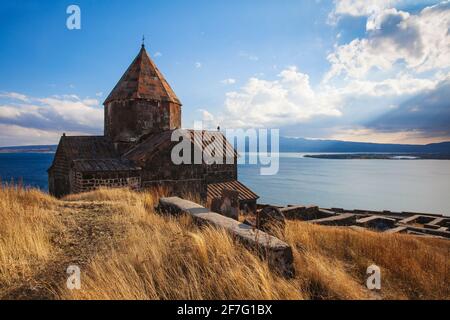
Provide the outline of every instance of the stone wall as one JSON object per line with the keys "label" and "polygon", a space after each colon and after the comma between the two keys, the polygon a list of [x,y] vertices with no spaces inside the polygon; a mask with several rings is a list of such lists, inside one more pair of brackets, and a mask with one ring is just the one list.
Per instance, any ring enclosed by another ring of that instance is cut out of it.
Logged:
{"label": "stone wall", "polygon": [[187,180],[162,180],[146,181],[142,183],[142,188],[147,189],[162,188],[167,195],[176,196],[188,196],[191,198],[197,198],[196,200],[199,202],[204,202],[206,198],[206,185],[203,180],[199,179],[189,179]]}
{"label": "stone wall", "polygon": [[71,192],[70,188],[70,184],[69,173],[70,169],[69,162],[63,151],[61,146],[59,145],[57,150],[55,154],[55,159],[52,166],[48,171],[49,187],[49,193],[57,197],[61,197]]}
{"label": "stone wall", "polygon": [[103,187],[115,188],[128,187],[135,190],[139,190],[141,186],[141,180],[139,175],[135,172],[109,172],[87,173],[83,173],[72,170],[70,177],[73,194],[74,193],[84,192],[94,190]]}
{"label": "stone wall", "polygon": [[225,164],[218,164],[204,165],[205,175],[206,181],[208,184],[211,183],[226,182],[230,181],[237,180],[237,163],[232,164],[228,164],[224,163]]}
{"label": "stone wall", "polygon": [[122,101],[113,101],[105,105],[105,117],[104,121],[105,131],[105,135],[115,142],[122,141],[136,141],[142,136],[146,134],[179,128],[181,127],[181,106],[173,103],[147,100],[124,100]]}
{"label": "stone wall", "polygon": [[167,188],[171,195],[182,195],[188,192],[192,194],[199,195],[200,201],[206,201],[207,193],[207,184],[211,183],[232,181],[237,179],[237,164],[194,164],[194,151],[191,152],[192,156],[191,164],[183,164],[177,165],[173,164],[171,157],[172,148],[169,147],[159,153],[150,160],[145,163],[141,175],[143,188],[148,188],[156,186],[161,186]]}
{"label": "stone wall", "polygon": [[191,164],[174,165],[171,159],[171,154],[172,148],[166,148],[151,159],[144,164],[142,172],[142,180],[144,184],[146,181],[165,180],[181,180],[204,179],[204,166],[201,164]]}

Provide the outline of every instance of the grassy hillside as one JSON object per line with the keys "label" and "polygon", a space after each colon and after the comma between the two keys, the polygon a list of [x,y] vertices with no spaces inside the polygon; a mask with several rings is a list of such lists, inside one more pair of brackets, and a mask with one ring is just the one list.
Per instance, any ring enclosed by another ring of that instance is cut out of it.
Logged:
{"label": "grassy hillside", "polygon": [[[178,218],[164,217],[155,213],[153,209],[158,197],[158,193],[136,193],[126,190],[101,190],[57,200],[36,190],[26,190],[4,187],[0,191],[0,297],[4,299],[384,299],[450,299],[450,241],[402,235],[391,235],[341,228],[316,226],[300,222],[288,222],[286,230],[278,235],[293,246],[296,274],[294,279],[285,279],[270,271],[265,261],[235,242],[225,232],[209,227],[197,227],[188,217]],[[365,289],[366,269],[372,263],[378,264],[382,273],[382,289],[378,293]],[[67,277],[66,268],[73,263],[81,268],[82,290],[68,290],[65,285]]]}

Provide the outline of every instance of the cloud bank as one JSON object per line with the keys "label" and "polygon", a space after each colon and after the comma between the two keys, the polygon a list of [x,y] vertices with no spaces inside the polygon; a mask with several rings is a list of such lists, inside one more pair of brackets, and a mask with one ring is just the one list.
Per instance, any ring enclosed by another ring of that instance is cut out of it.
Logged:
{"label": "cloud bank", "polygon": [[0,94],[1,101],[0,104],[0,130],[2,138],[1,145],[36,144],[55,143],[63,132],[70,134],[98,134],[102,132],[103,124],[103,109],[97,99],[86,98],[82,99],[75,95],[54,96],[41,98],[33,97],[18,93],[12,92],[4,92]]}
{"label": "cloud bank", "polygon": [[287,67],[277,75],[277,79],[265,80],[253,76],[239,90],[227,92],[223,112],[215,116],[215,122],[224,127],[292,127],[296,125],[305,132],[312,127],[316,127],[319,118],[326,126],[327,137],[352,137],[365,141],[372,139],[376,140],[404,142],[414,139],[429,142],[450,139],[449,118],[450,46],[450,0],[423,9],[415,15],[392,7],[405,1],[349,1],[336,1],[332,15],[339,17],[343,15],[366,17],[366,31],[364,37],[354,39],[347,43],[337,44],[327,58],[330,67],[319,84],[311,85],[308,75],[294,66]]}

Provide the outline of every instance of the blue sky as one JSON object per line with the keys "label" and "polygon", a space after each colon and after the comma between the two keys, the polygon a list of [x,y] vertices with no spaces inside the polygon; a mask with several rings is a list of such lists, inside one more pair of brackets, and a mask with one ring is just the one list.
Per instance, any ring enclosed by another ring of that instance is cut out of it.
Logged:
{"label": "blue sky", "polygon": [[[447,100],[450,77],[450,3],[443,1],[375,0],[309,1],[244,0],[238,1],[36,1],[1,1],[0,9],[0,145],[14,145],[56,143],[63,131],[69,134],[98,134],[103,130],[103,114],[102,103],[138,52],[142,35],[146,36],[146,48],[183,103],[183,126],[192,128],[194,120],[202,120],[211,127],[280,128],[282,135],[315,138],[331,138],[358,141],[421,143],[450,140],[450,107]],[[73,3],[81,8],[81,30],[68,30],[66,26],[66,8]]]}

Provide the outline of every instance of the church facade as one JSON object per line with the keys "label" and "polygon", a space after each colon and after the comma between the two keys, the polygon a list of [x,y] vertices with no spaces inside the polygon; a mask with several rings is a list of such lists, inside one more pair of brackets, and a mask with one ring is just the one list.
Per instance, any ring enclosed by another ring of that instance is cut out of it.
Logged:
{"label": "church facade", "polygon": [[[256,206],[257,195],[237,180],[237,153],[232,146],[219,131],[181,129],[181,110],[182,104],[160,71],[151,59],[142,44],[141,50],[104,102],[104,136],[62,136],[58,145],[52,165],[48,170],[49,192],[58,197],[73,193],[85,192],[102,187],[126,187],[137,190],[161,186],[173,195],[192,194],[209,203],[227,190],[238,191],[240,206],[253,210]],[[191,160],[176,165],[171,158],[173,148],[179,143],[172,138],[175,130],[180,140],[188,141],[189,155]],[[216,161],[195,161],[194,156],[199,153]]]}

